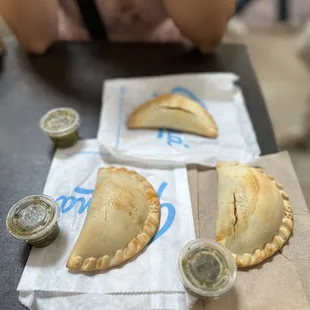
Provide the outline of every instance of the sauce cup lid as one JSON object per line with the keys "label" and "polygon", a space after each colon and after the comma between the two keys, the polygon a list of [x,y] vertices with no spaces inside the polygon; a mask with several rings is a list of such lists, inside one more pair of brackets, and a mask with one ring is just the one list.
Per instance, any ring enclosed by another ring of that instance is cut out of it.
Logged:
{"label": "sauce cup lid", "polygon": [[6,221],[7,230],[13,237],[24,240],[31,240],[45,238],[54,228],[58,218],[58,206],[55,200],[49,196],[45,195],[31,195],[22,199],[15,204],[13,206],[8,213]]}
{"label": "sauce cup lid", "polygon": [[47,134],[52,137],[59,137],[74,132],[79,127],[80,123],[80,117],[77,111],[71,108],[62,107],[64,108],[59,108],[53,109],[47,112],[41,119],[39,124],[42,130]]}
{"label": "sauce cup lid", "polygon": [[186,244],[179,254],[178,265],[179,277],[185,288],[189,293],[199,298],[217,298],[227,292],[233,287],[236,278],[237,268],[235,260],[231,252],[219,243],[208,239],[196,239]]}

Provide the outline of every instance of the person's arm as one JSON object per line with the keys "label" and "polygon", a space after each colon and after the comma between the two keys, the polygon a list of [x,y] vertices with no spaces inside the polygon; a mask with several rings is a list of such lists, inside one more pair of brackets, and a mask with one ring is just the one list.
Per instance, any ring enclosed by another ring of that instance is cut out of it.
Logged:
{"label": "person's arm", "polygon": [[27,51],[38,54],[44,53],[51,44],[57,38],[57,10],[58,0],[0,0],[0,14],[12,31],[20,43]]}
{"label": "person's arm", "polygon": [[236,0],[164,0],[168,13],[180,30],[182,34],[198,47],[202,52],[207,53],[211,52],[221,41],[226,31],[227,23],[234,13],[236,6]]}

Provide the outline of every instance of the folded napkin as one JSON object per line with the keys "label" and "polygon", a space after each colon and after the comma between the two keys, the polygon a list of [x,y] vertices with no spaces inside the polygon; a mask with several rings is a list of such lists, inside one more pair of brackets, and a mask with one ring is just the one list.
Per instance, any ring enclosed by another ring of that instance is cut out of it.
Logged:
{"label": "folded napkin", "polygon": [[[196,163],[213,166],[220,160],[236,160],[240,162],[247,162],[259,156],[260,151],[248,112],[246,108],[242,94],[239,88],[235,87],[234,82],[238,80],[237,75],[224,74],[192,74],[109,80],[105,82],[102,103],[102,110],[97,138],[101,147],[108,150],[114,157],[141,163],[172,163],[176,165],[192,163]],[[128,116],[140,105],[158,95],[174,93],[188,96],[207,109],[211,114],[219,126],[219,136],[216,140],[194,135],[166,130],[129,130],[127,126]]]}
{"label": "folded napkin", "polygon": [[61,213],[59,220],[60,234],[53,244],[45,248],[32,248],[31,252],[17,289],[21,292],[19,298],[22,304],[31,309],[77,309],[102,309],[104,304],[104,309],[185,309],[185,293],[182,285],[178,278],[177,263],[178,253],[187,242],[195,238],[194,224],[193,220],[186,168],[171,169],[167,168],[149,168],[133,167],[127,164],[123,164],[126,168],[134,170],[146,177],[157,191],[160,198],[162,214],[160,228],[152,243],[132,261],[119,268],[112,269],[107,272],[98,272],[87,274],[75,274],[68,271],[65,266],[71,250],[78,236],[83,223],[96,180],[96,174],[99,167],[104,167],[112,164],[119,166],[117,162],[111,158],[109,154],[100,152],[96,140],[85,140],[68,149],[59,149],[55,153],[45,187],[44,193],[53,197],[59,204]]}

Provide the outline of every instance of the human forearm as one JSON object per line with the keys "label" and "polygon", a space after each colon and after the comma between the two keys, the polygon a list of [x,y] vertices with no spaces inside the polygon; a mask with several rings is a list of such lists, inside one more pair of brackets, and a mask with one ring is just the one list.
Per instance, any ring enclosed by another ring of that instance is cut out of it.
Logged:
{"label": "human forearm", "polygon": [[236,0],[164,0],[168,12],[183,35],[193,42],[199,48],[206,53],[210,52],[221,42],[226,30],[226,26],[228,21],[235,11]]}
{"label": "human forearm", "polygon": [[18,40],[25,49],[31,52],[39,54],[43,53],[56,38],[57,36],[57,0],[0,0],[0,14],[11,29]]}

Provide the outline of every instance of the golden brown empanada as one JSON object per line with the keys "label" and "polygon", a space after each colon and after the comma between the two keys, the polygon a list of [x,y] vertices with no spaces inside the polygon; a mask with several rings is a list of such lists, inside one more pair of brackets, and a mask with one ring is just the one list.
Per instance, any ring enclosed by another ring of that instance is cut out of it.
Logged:
{"label": "golden brown empanada", "polygon": [[131,258],[143,249],[154,235],[158,229],[160,221],[160,204],[156,192],[150,183],[142,176],[133,171],[129,171],[124,168],[116,168],[112,166],[108,168],[102,168],[98,170],[97,182],[87,215],[78,239],[71,253],[67,263],[67,268],[82,271],[102,270],[114,266],[118,265]]}
{"label": "golden brown empanada", "polygon": [[208,137],[213,138],[218,138],[218,128],[216,123],[210,113],[206,111],[203,107],[188,97],[176,94],[172,94],[170,95],[163,95],[155,98],[138,107],[129,117],[128,126],[130,128],[163,128],[181,131]]}
{"label": "golden brown empanada", "polygon": [[275,181],[274,178],[265,174],[262,169],[236,163],[220,163],[217,165],[218,179],[218,205],[217,234],[216,239],[232,252],[236,259],[237,267],[247,267],[257,264],[271,256],[280,249],[289,238],[293,230],[293,217],[288,195],[283,190],[282,186]]}

